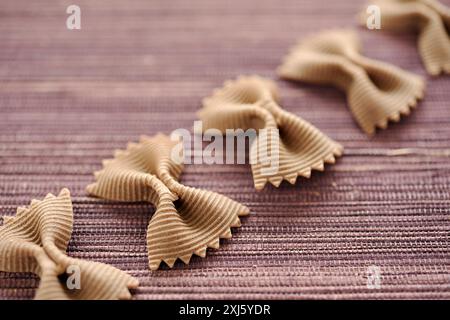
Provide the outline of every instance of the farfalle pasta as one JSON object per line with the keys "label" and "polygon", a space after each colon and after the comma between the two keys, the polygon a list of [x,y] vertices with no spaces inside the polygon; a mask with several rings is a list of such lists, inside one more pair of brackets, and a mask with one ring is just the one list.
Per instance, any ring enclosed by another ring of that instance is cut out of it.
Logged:
{"label": "farfalle pasta", "polygon": [[333,85],[345,91],[347,95],[347,101],[352,115],[363,131],[370,135],[375,133],[376,127],[386,129],[389,120],[398,121],[401,115],[408,115],[410,111],[424,95],[425,83],[421,77],[389,64],[367,58],[360,54],[361,46],[356,33],[350,30],[330,30],[308,38],[302,41],[296,46],[291,51],[278,69],[279,75],[285,79],[317,84]]}
{"label": "farfalle pasta", "polygon": [[[32,200],[30,207],[19,207],[14,217],[5,216],[0,231],[0,270],[8,272],[31,272],[37,274],[40,278],[40,283],[34,298],[40,300],[54,299],[58,300],[91,299],[131,299],[129,289],[138,287],[138,281],[126,273],[114,267],[101,263],[72,258],[67,256],[65,252],[72,233],[73,221],[72,203],[68,189],[63,189],[57,197],[49,193],[42,201]],[[74,287],[70,287],[63,278],[72,272],[79,277]]]}
{"label": "farfalle pasta", "polygon": [[[417,39],[418,50],[426,70],[430,75],[438,75],[443,72],[450,73],[450,37],[449,33],[450,27],[450,8],[434,0],[377,0],[370,3],[376,5],[380,8],[381,18],[381,30],[409,30],[412,32],[418,32],[418,41]],[[365,12],[360,14],[362,24],[366,24],[367,16]]]}
{"label": "farfalle pasta", "polygon": [[151,137],[142,137],[139,143],[130,143],[127,149],[116,151],[115,158],[103,161],[104,168],[95,173],[96,182],[87,187],[87,191],[90,195],[112,200],[133,202],[140,201],[150,202],[155,206],[156,210],[149,223],[147,233],[147,242],[150,270],[157,270],[162,260],[171,268],[179,257],[187,265],[194,254],[205,258],[207,247],[218,249],[220,238],[231,238],[231,227],[239,227],[241,223],[239,217],[249,214],[249,209],[241,204],[215,192],[188,187],[180,184],[178,180],[181,174],[183,166],[172,159],[171,153],[177,142],[162,134]]}
{"label": "farfalle pasta", "polygon": [[[268,181],[277,188],[284,179],[294,185],[298,176],[310,177],[312,168],[320,171],[324,170],[324,163],[335,163],[335,157],[342,155],[342,146],[328,137],[308,122],[284,110],[279,106],[278,89],[273,81],[257,76],[243,76],[234,81],[226,81],[223,88],[215,90],[213,95],[203,100],[203,107],[197,114],[202,121],[204,131],[211,129],[217,129],[224,134],[230,129],[255,129],[259,132],[266,130],[278,133],[274,135],[268,134],[263,135],[259,134],[251,144],[250,149],[251,158],[255,159],[251,165],[255,189],[262,190]],[[263,150],[265,154],[271,155],[275,154],[278,161],[276,170],[265,170],[272,164],[267,164],[259,155]]]}

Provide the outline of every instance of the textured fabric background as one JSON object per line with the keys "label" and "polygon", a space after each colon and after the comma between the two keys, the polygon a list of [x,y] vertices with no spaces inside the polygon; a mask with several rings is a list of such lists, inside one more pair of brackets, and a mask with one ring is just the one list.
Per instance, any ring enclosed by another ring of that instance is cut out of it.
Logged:
{"label": "textured fabric background", "polygon": [[[277,79],[274,71],[289,48],[298,38],[325,28],[352,27],[359,29],[367,56],[389,62],[425,76],[412,34],[397,35],[358,28],[354,15],[365,3],[355,0],[327,1],[323,0],[167,1],[49,1],[1,0],[0,8],[0,215],[13,215],[17,206],[27,205],[31,199],[68,187],[73,194],[75,223],[68,255],[109,263],[139,278],[141,285],[135,292],[135,299],[226,298],[300,299],[305,298],[450,298],[450,271],[449,248],[450,226],[450,77],[429,78],[426,98],[412,115],[370,139],[355,125],[347,109],[344,95],[336,89],[288,83]],[[203,98],[224,81],[243,73],[255,73],[275,79],[280,87],[283,107],[309,121],[346,147],[345,154],[336,165],[327,167],[324,173],[314,173],[310,179],[299,179],[294,187],[284,182],[278,190],[268,185],[262,192],[255,193],[249,166],[243,165],[188,165],[182,177],[183,184],[214,190],[248,205],[252,212],[231,240],[223,241],[220,250],[209,250],[206,259],[194,257],[188,267],[178,262],[173,270],[166,268],[153,273],[148,270],[145,235],[147,224],[154,211],[152,205],[116,203],[86,197],[84,187],[93,181],[92,172],[101,168],[101,159],[111,157],[114,149],[123,147],[143,134],[167,133],[176,128],[190,128]],[[39,279],[33,275],[0,272],[0,299],[32,299]],[[82,9],[82,31],[70,31],[65,28],[66,7],[75,2]],[[377,265],[381,272],[381,289],[367,288],[367,267]]]}

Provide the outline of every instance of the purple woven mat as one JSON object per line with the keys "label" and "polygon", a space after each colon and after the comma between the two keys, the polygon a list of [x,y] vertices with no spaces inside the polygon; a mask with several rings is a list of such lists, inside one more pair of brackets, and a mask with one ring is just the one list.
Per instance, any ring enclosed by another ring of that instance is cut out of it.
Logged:
{"label": "purple woven mat", "polygon": [[[68,187],[73,194],[75,225],[68,251],[70,256],[109,263],[139,278],[141,285],[135,292],[135,299],[228,298],[298,299],[305,298],[450,298],[449,238],[450,234],[450,77],[429,78],[426,98],[411,115],[369,140],[352,121],[343,94],[332,88],[291,84],[277,79],[274,71],[283,56],[296,39],[325,28],[356,27],[363,39],[365,55],[386,61],[425,76],[412,34],[398,35],[358,28],[354,16],[362,8],[364,1],[351,0],[333,1],[310,0],[194,1],[175,0],[169,1],[75,1],[82,9],[82,30],[67,31],[65,8],[74,1],[2,1],[0,8],[0,215],[13,215],[17,206],[27,205],[31,199]],[[184,184],[220,192],[251,207],[252,215],[244,219],[242,228],[235,230],[233,238],[222,242],[220,250],[209,250],[206,260],[195,256],[188,267],[178,262],[173,270],[166,268],[153,273],[147,269],[146,226],[154,211],[152,205],[116,203],[87,197],[83,188],[94,180],[92,172],[101,168],[101,159],[111,157],[114,149],[123,147],[143,134],[167,133],[176,128],[190,128],[203,98],[224,81],[243,73],[264,75],[275,79],[280,87],[283,107],[311,122],[346,147],[344,157],[321,173],[314,173],[310,179],[299,179],[295,187],[284,183],[277,189],[270,186],[258,194],[254,191],[249,167],[244,165],[188,165],[181,179]],[[0,272],[0,299],[32,299],[39,280],[34,275]],[[380,272],[380,288],[367,285],[370,270]],[[411,148],[407,154],[394,156],[402,148]]]}

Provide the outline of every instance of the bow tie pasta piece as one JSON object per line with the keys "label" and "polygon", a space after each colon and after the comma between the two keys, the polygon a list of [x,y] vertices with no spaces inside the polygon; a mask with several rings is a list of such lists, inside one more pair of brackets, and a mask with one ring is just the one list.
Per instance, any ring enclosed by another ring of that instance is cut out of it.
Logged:
{"label": "bow tie pasta piece", "polygon": [[[430,75],[436,76],[442,73],[450,73],[450,8],[434,0],[377,0],[370,4],[376,5],[380,8],[381,16],[381,30],[405,31],[418,32],[417,47],[425,68]],[[367,17],[365,13],[360,13],[360,22],[365,25]]]}
{"label": "bow tie pasta piece", "polygon": [[[106,264],[76,259],[67,256],[65,252],[72,233],[73,221],[72,203],[68,189],[63,189],[57,197],[49,193],[42,201],[33,200],[30,206],[18,208],[16,216],[4,219],[4,223],[0,228],[0,270],[8,272],[32,272],[40,276],[40,284],[36,292],[35,299],[54,299],[58,300],[75,299],[127,299],[132,298],[129,289],[137,287],[138,281],[124,272]],[[61,275],[67,274],[68,268],[76,268],[79,272],[79,288],[72,289],[68,288],[67,284],[60,280]]]}
{"label": "bow tie pasta piece", "polygon": [[[203,107],[198,113],[199,118],[203,121],[203,130],[218,129],[225,135],[228,129],[243,130],[253,129],[258,131],[256,138],[250,145],[250,158],[254,160],[251,164],[255,188],[260,191],[268,181],[277,188],[284,179],[294,185],[298,176],[310,177],[312,169],[324,171],[324,163],[335,163],[335,157],[342,155],[342,146],[328,137],[312,125],[299,117],[282,109],[278,103],[278,89],[273,81],[256,76],[243,76],[234,81],[226,81],[222,89],[216,89],[213,95],[203,100]],[[274,168],[273,163],[267,163],[262,155],[275,156],[278,166]]]}
{"label": "bow tie pasta piece", "polygon": [[398,122],[401,115],[408,115],[411,109],[417,105],[417,101],[423,97],[425,86],[425,82],[421,77],[385,63],[369,59],[360,54],[360,44],[356,33],[350,30],[333,30],[324,32],[306,39],[292,49],[278,70],[281,77],[289,80],[306,82],[316,84],[333,85],[346,92],[349,108],[358,125],[369,135],[374,134],[376,127],[386,129],[389,120]]}
{"label": "bow tie pasta piece", "polygon": [[231,238],[231,227],[237,227],[241,225],[239,217],[249,214],[248,208],[222,195],[210,191],[184,186],[178,182],[183,166],[171,160],[171,149],[178,143],[173,141],[167,136],[160,134],[153,137],[142,137],[138,144],[129,144],[127,150],[116,152],[114,159],[103,161],[104,168],[95,174],[96,182],[87,187],[87,192],[91,195],[107,199],[121,201],[146,201],[151,203],[155,206],[156,210],[149,223],[147,233],[147,244],[150,270],[157,270],[162,260],[171,268],[178,258],[188,265],[192,254],[205,257],[207,247],[218,249],[220,238]]}

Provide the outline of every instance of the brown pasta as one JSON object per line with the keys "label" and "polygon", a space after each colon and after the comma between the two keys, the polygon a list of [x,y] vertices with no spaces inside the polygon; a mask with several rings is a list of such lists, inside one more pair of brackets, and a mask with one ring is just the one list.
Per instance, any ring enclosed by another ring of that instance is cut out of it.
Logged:
{"label": "brown pasta", "polygon": [[[419,52],[426,70],[431,75],[438,75],[441,73],[450,73],[450,38],[449,34],[450,26],[450,8],[434,0],[377,0],[370,4],[379,6],[381,13],[381,29],[386,30],[408,30],[415,32],[419,31],[417,43]],[[361,13],[361,23],[366,24],[366,13]]]}
{"label": "brown pasta", "polygon": [[[30,207],[18,207],[16,217],[3,217],[3,224],[0,228],[0,270],[8,272],[31,272],[40,276],[40,284],[36,292],[35,299],[55,299],[59,300],[74,299],[131,299],[129,289],[138,287],[138,281],[121,270],[105,264],[68,257],[65,252],[72,232],[73,222],[72,204],[69,191],[64,188],[57,197],[49,193],[42,201],[32,200]],[[76,267],[79,272],[80,287],[71,289],[59,278],[66,273],[69,267]]]}
{"label": "brown pasta", "polygon": [[[335,163],[335,157],[342,155],[343,147],[328,137],[312,125],[299,117],[282,109],[278,102],[278,89],[273,81],[256,76],[243,76],[234,81],[227,81],[223,88],[215,90],[212,96],[204,99],[202,108],[198,113],[199,117],[203,122],[203,130],[214,128],[225,134],[228,129],[240,129],[244,130],[253,129],[279,130],[279,139],[272,144],[261,140],[268,140],[269,135],[263,137],[259,134],[250,147],[250,152],[255,161],[252,165],[252,171],[255,189],[262,190],[268,181],[277,188],[284,179],[294,185],[298,176],[309,178],[312,169],[324,171],[324,163]],[[262,149],[261,145],[267,147],[267,154],[276,154],[279,160],[278,171],[269,173],[264,172],[268,165],[257,156]]]}
{"label": "brown pasta", "polygon": [[423,97],[425,86],[425,82],[421,77],[386,63],[366,58],[360,54],[361,46],[356,33],[351,30],[329,30],[306,39],[293,48],[278,69],[279,75],[285,79],[318,84],[333,85],[345,91],[347,95],[347,99],[350,110],[354,118],[361,128],[369,135],[374,134],[376,127],[383,129],[387,127],[389,121],[399,121],[401,115],[409,115],[410,109],[417,105],[417,101]]}
{"label": "brown pasta", "polygon": [[224,196],[211,191],[203,190],[184,186],[178,182],[183,166],[174,162],[171,158],[171,152],[176,143],[162,133],[152,137],[142,137],[139,143],[129,143],[127,150],[116,151],[115,158],[103,162],[104,168],[95,174],[97,181],[87,187],[87,192],[91,195],[117,201],[145,201],[154,204],[156,210],[149,223],[147,233],[147,243],[150,269],[157,270],[162,260],[171,268],[178,258],[188,264],[193,253],[205,258],[207,247],[218,249],[220,238],[232,238],[230,227],[239,227],[241,223],[239,217],[249,214],[248,208]]}

